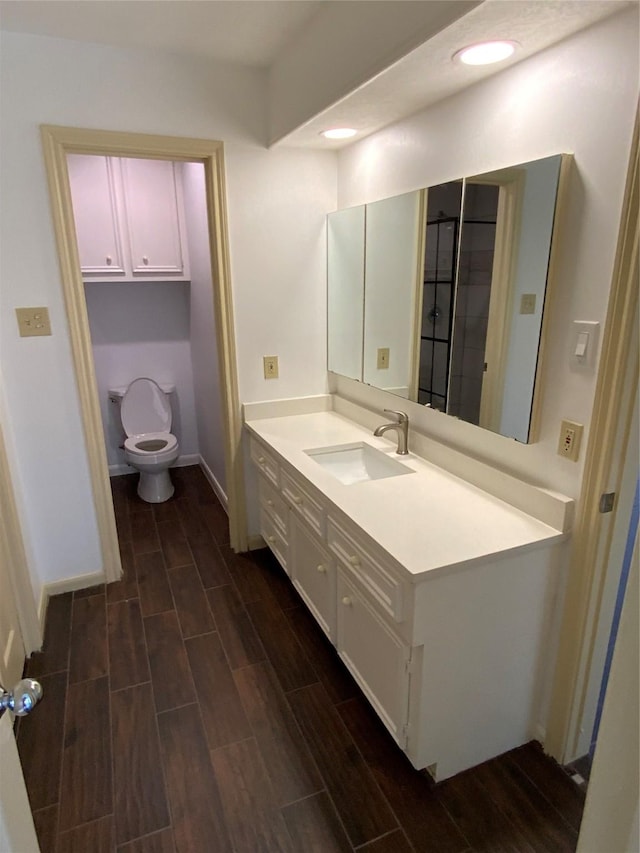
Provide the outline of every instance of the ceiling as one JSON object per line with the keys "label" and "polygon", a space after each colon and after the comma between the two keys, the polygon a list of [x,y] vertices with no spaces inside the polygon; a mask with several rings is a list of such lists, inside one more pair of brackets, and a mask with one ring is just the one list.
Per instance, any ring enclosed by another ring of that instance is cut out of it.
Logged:
{"label": "ceiling", "polygon": [[326,0],[217,0],[76,0],[1,0],[0,5],[0,29],[4,30],[132,48],[150,49],[264,68],[272,64],[287,42],[311,20]]}
{"label": "ceiling", "polygon": [[[401,40],[389,51],[383,30],[367,49],[379,51],[363,58],[362,69],[369,69],[369,75],[345,75],[342,85],[327,92],[324,103],[316,99],[310,114],[297,118],[273,140],[291,146],[338,148],[354,141],[327,141],[318,134],[327,127],[348,125],[359,130],[356,140],[469,86],[629,6],[638,5],[637,0],[485,0],[443,22],[421,44],[419,38]],[[380,24],[378,0],[329,0],[118,0],[1,0],[0,5],[0,29],[10,31],[139,49],[147,49],[260,68],[270,75],[287,61],[288,73],[296,72],[290,56],[301,37],[309,45],[316,28],[319,41],[315,64],[300,65],[301,85],[305,85],[303,74],[312,75],[307,82],[310,87],[316,85],[328,63],[337,64],[321,21],[340,4],[357,10],[360,32],[371,36],[370,28]],[[514,38],[521,46],[512,58],[495,66],[470,68],[451,61],[452,54],[461,47],[488,38]],[[433,0],[417,0],[426,11],[444,5]],[[355,53],[362,48],[356,33],[352,47]],[[401,15],[403,2],[392,7]],[[342,37],[340,51],[349,50]]]}

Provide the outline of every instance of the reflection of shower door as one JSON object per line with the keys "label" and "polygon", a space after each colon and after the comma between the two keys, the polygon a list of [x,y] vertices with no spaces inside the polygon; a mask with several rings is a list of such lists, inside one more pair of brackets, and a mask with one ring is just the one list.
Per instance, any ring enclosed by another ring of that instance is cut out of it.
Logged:
{"label": "reflection of shower door", "polygon": [[455,299],[456,263],[458,244],[459,218],[455,216],[439,216],[436,220],[427,221],[424,284],[422,307],[423,311],[420,340],[420,363],[418,389],[418,403],[447,412],[449,373],[451,354],[453,311]]}

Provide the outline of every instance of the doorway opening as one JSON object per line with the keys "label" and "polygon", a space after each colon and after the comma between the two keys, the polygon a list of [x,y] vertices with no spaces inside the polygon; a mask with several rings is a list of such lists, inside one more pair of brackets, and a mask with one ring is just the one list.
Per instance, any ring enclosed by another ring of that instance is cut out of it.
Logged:
{"label": "doorway opening", "polygon": [[242,465],[240,408],[238,391],[229,264],[223,153],[223,143],[215,141],[46,126],[42,126],[42,133],[54,224],[64,290],[75,375],[78,388],[105,579],[111,581],[120,578],[121,568],[99,395],[96,377],[84,285],[78,252],[67,161],[69,154],[82,154],[203,164],[215,327],[224,450],[224,460],[230,542],[233,551],[247,550],[247,536]]}

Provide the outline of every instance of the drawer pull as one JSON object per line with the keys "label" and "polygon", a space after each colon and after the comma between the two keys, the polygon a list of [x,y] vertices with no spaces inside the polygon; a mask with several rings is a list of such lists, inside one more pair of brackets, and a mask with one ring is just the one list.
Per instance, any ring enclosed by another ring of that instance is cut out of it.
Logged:
{"label": "drawer pull", "polygon": [[301,505],[303,501],[302,497],[298,496],[294,496],[293,500],[296,505]]}
{"label": "drawer pull", "polygon": [[267,542],[270,544],[275,544],[276,540],[276,538],[275,537],[271,535],[272,536],[267,536]]}
{"label": "drawer pull", "polygon": [[266,460],[264,456],[259,456],[257,461],[260,465],[264,465]]}
{"label": "drawer pull", "polygon": [[266,502],[267,506],[272,507],[274,505],[272,500],[270,499],[269,498]]}
{"label": "drawer pull", "polygon": [[349,557],[348,556],[348,560],[349,564],[356,567],[360,565],[360,559],[357,555],[353,555]]}
{"label": "drawer pull", "polygon": [[317,571],[320,573],[326,573],[327,569],[323,564],[319,564],[317,567]]}
{"label": "drawer pull", "polygon": [[345,606],[350,606],[352,605],[352,601],[350,597],[345,595],[342,599],[342,604]]}

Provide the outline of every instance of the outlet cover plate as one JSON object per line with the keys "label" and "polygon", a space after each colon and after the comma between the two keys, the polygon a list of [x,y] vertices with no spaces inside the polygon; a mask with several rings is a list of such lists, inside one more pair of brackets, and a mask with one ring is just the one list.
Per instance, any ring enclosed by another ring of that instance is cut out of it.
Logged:
{"label": "outlet cover plate", "polygon": [[49,336],[52,334],[48,311],[48,307],[15,308],[18,323],[19,333],[21,337],[32,336]]}

